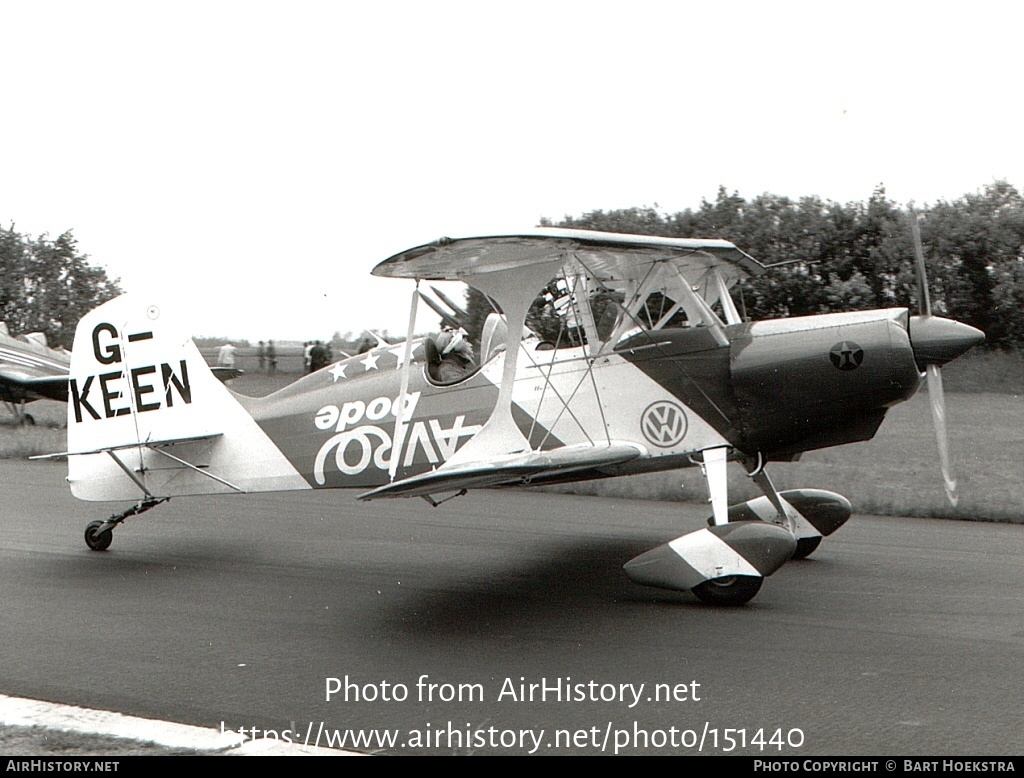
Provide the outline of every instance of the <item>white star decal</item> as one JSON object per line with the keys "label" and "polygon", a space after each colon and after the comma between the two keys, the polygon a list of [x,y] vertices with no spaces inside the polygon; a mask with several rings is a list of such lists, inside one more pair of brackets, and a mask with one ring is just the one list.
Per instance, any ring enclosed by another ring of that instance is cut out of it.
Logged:
{"label": "white star decal", "polygon": [[333,377],[335,383],[340,378],[347,378],[345,372],[348,366],[341,363],[337,363],[328,371]]}
{"label": "white star decal", "polygon": [[369,371],[371,369],[378,369],[377,362],[381,355],[369,351],[364,359],[359,361],[365,366],[365,371]]}
{"label": "white star decal", "polygon": [[398,347],[389,349],[390,352],[395,355],[397,359],[397,363],[396,367],[400,367],[404,364],[405,347],[404,343]]}

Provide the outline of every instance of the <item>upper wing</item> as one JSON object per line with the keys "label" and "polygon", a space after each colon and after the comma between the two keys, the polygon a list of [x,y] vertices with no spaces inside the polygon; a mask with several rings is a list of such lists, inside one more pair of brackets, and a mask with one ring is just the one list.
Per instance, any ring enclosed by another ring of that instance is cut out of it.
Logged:
{"label": "upper wing", "polygon": [[764,266],[727,240],[687,239],[548,228],[519,234],[472,237],[459,239],[445,238],[404,251],[385,260],[374,268],[373,274],[382,277],[409,278],[428,280],[461,280],[483,273],[521,268],[572,256],[597,276],[617,280],[638,277],[646,272],[652,263],[671,262],[693,283],[712,268],[717,268],[729,283],[746,276],[763,272]]}

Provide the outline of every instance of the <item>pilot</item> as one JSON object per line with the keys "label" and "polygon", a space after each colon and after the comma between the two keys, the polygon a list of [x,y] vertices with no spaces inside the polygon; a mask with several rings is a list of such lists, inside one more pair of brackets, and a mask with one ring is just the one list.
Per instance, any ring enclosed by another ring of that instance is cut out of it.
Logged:
{"label": "pilot", "polygon": [[475,358],[473,348],[464,329],[444,325],[440,334],[436,340],[436,345],[441,357],[441,362],[438,368],[438,379],[444,383],[460,379],[475,369]]}

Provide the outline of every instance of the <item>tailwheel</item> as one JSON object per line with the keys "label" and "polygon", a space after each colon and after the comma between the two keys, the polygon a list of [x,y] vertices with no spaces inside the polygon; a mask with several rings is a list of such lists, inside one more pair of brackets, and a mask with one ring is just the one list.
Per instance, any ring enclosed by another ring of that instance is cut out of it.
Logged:
{"label": "tailwheel", "polygon": [[109,547],[112,541],[112,529],[109,528],[102,531],[97,531],[107,522],[97,520],[90,523],[86,528],[84,536],[86,543],[91,550],[98,551],[104,551]]}
{"label": "tailwheel", "polygon": [[106,550],[112,542],[112,530],[127,518],[143,513],[160,504],[169,500],[169,496],[157,498],[147,494],[146,498],[123,511],[113,515],[105,521],[96,520],[90,523],[85,529],[85,541],[89,548],[96,551]]}
{"label": "tailwheel", "polygon": [[692,588],[692,592],[702,601],[710,605],[723,606],[739,606],[748,602],[758,593],[764,578],[760,576],[734,575],[707,580]]}

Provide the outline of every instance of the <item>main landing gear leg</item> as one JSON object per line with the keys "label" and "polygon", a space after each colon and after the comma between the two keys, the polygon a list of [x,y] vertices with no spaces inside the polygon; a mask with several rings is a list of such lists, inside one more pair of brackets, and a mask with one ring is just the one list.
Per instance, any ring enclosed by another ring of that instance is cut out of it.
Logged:
{"label": "main landing gear leg", "polygon": [[109,547],[112,541],[112,530],[129,517],[138,515],[170,499],[169,497],[159,498],[148,497],[122,512],[113,515],[105,521],[97,520],[90,523],[86,528],[84,535],[87,546],[93,551],[104,551]]}
{"label": "main landing gear leg", "polygon": [[797,547],[793,556],[794,560],[804,559],[816,550],[824,536],[830,535],[851,517],[852,507],[846,498],[836,493],[818,489],[795,489],[778,492],[763,468],[763,460],[759,455],[757,459],[744,462],[750,476],[766,496],[729,507],[730,521],[754,519],[778,524],[789,528],[797,539]]}
{"label": "main landing gear leg", "polygon": [[25,407],[26,403],[24,401],[20,402],[9,401],[4,403],[11,412],[14,417],[15,424],[19,426],[34,426],[36,422],[33,416],[25,411]]}

